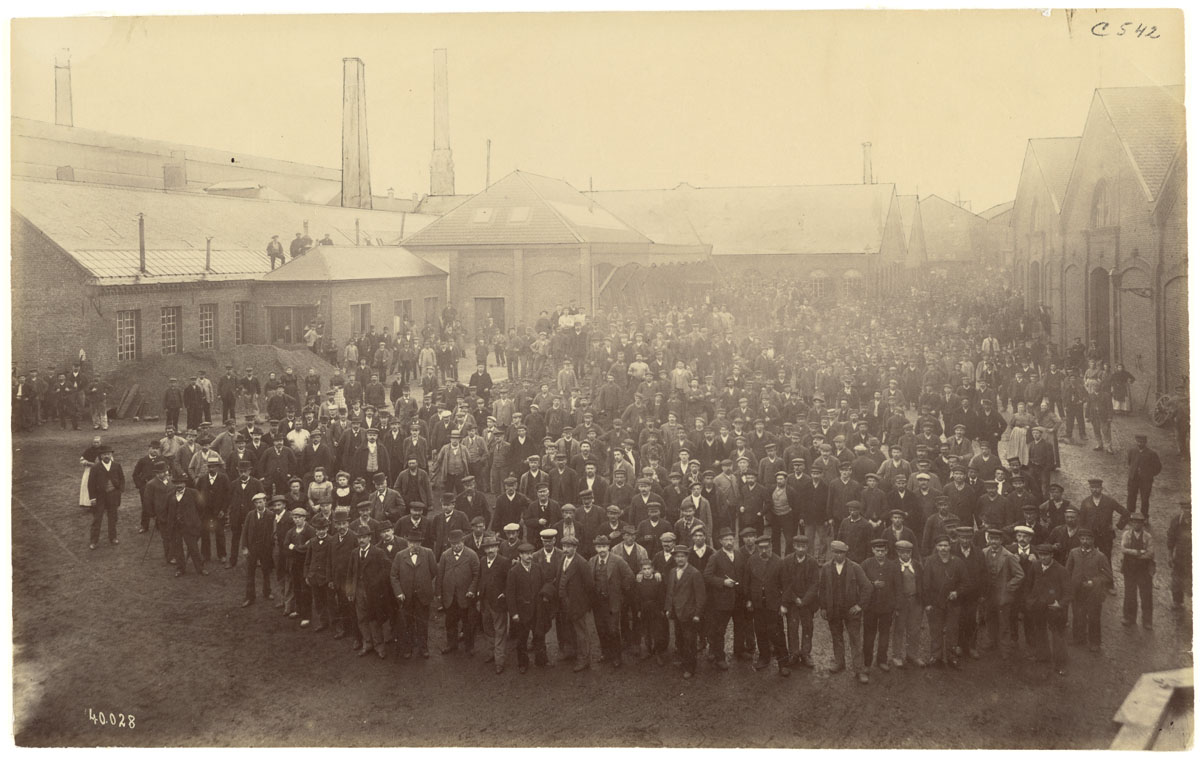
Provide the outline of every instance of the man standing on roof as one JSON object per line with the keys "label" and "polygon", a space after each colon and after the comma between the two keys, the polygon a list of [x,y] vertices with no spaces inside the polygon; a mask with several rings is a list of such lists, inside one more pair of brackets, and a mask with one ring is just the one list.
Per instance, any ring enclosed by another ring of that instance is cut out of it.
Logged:
{"label": "man standing on roof", "polygon": [[283,265],[285,261],[284,252],[282,245],[279,241],[278,235],[272,235],[271,240],[266,247],[266,251],[271,263],[271,269],[274,270],[276,266],[276,260],[279,260],[279,265]]}

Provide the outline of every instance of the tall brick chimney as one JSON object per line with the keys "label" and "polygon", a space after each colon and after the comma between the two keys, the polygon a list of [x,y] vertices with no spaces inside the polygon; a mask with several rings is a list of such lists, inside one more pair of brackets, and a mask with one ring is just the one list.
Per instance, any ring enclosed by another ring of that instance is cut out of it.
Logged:
{"label": "tall brick chimney", "polygon": [[57,53],[55,61],[55,124],[65,126],[73,126],[73,113],[70,56],[70,50],[64,48]]}
{"label": "tall brick chimney", "polygon": [[431,195],[455,195],[454,165],[449,142],[447,57],[445,49],[435,49],[434,54],[434,143],[431,164]]}
{"label": "tall brick chimney", "polygon": [[372,200],[369,171],[364,64],[360,58],[344,58],[343,121],[342,148],[342,183],[341,206],[372,209]]}

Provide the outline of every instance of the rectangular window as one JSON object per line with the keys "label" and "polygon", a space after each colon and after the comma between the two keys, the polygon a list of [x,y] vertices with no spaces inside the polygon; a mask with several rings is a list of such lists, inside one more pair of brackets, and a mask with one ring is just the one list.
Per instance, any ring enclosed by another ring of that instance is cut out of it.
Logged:
{"label": "rectangular window", "polygon": [[439,297],[428,297],[424,298],[424,323],[436,327],[439,323],[440,314],[439,313]]}
{"label": "rectangular window", "polygon": [[216,348],[216,338],[217,304],[201,304],[199,307],[199,343],[201,349],[211,350]]}
{"label": "rectangular window", "polygon": [[827,278],[815,278],[811,280],[812,292],[814,298],[817,299],[823,298],[827,292]]}
{"label": "rectangular window", "polygon": [[371,303],[353,303],[350,305],[351,313],[351,335],[355,337],[365,334],[369,331],[371,324]]}
{"label": "rectangular window", "polygon": [[400,334],[403,325],[405,321],[412,323],[412,302],[410,298],[404,300],[394,300],[393,317],[393,323],[392,330],[393,334]]}
{"label": "rectangular window", "polygon": [[140,310],[126,310],[117,312],[117,361],[131,361],[140,359]]}
{"label": "rectangular window", "polygon": [[163,307],[161,311],[161,353],[165,355],[175,354],[179,352],[179,326],[181,319],[181,307]]}
{"label": "rectangular window", "polygon": [[245,344],[245,309],[246,303],[242,302],[234,302],[234,345],[240,345]]}

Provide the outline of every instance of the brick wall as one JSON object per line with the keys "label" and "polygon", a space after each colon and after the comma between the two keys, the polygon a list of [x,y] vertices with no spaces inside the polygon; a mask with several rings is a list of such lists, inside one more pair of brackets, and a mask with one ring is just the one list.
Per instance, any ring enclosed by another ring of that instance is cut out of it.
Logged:
{"label": "brick wall", "polygon": [[77,354],[80,347],[87,347],[90,358],[93,351],[88,336],[96,315],[91,309],[85,271],[38,230],[22,218],[13,213],[11,270],[12,282],[12,361],[22,372],[36,367],[43,374],[49,366],[65,367]]}

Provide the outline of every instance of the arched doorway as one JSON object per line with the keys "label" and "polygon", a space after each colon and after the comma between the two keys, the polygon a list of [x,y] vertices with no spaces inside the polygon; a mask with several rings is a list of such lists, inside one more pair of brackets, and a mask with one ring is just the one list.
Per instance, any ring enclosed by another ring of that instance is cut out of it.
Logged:
{"label": "arched doorway", "polygon": [[1041,265],[1039,261],[1034,260],[1029,263],[1027,287],[1027,301],[1032,311],[1042,304],[1041,278]]}
{"label": "arched doorway", "polygon": [[1110,305],[1111,301],[1110,278],[1107,270],[1101,267],[1093,268],[1090,275],[1088,293],[1089,297],[1088,322],[1088,328],[1089,340],[1094,341],[1103,359],[1107,361],[1110,357],[1110,330],[1111,322]]}

